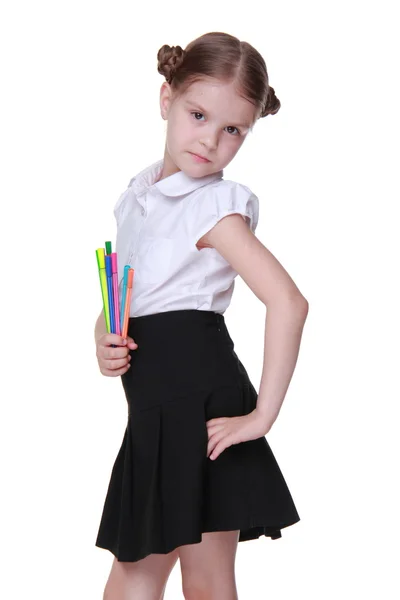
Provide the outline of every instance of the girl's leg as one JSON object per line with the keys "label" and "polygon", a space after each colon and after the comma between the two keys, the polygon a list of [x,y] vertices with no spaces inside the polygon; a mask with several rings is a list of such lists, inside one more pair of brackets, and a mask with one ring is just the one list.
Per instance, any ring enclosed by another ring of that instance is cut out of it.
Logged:
{"label": "girl's leg", "polygon": [[236,553],[240,532],[239,531],[227,531],[202,533],[202,543],[180,546],[178,550],[182,575],[182,586],[185,600],[238,600],[235,578],[234,567]]}
{"label": "girl's leg", "polygon": [[163,600],[165,588],[170,574],[178,558],[178,551],[176,550],[166,555],[160,554],[152,554],[139,561],[133,562],[119,562],[115,557],[112,566],[111,571],[104,590],[103,600]]}

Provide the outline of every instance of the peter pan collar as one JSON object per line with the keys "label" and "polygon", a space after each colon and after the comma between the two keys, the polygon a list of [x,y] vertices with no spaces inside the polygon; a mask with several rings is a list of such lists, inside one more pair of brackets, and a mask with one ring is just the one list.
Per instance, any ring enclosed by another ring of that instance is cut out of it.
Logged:
{"label": "peter pan collar", "polygon": [[165,178],[160,181],[156,181],[162,170],[164,160],[162,159],[153,164],[142,171],[135,177],[131,181],[129,185],[138,194],[147,190],[161,194],[170,197],[175,197],[185,195],[216,180],[222,179],[223,175],[223,170],[217,172],[200,178],[194,178],[187,175],[181,170]]}

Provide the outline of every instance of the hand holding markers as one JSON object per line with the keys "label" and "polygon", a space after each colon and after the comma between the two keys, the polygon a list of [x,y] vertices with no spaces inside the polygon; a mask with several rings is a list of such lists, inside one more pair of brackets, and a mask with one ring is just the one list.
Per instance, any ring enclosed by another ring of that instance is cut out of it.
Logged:
{"label": "hand holding markers", "polygon": [[110,333],[105,333],[97,339],[96,345],[97,349],[96,355],[101,373],[106,376],[115,377],[123,375],[129,370],[131,358],[130,350],[136,350],[138,346],[131,337],[127,337],[125,343],[123,337]]}
{"label": "hand holding markers", "polygon": [[[134,349],[138,347],[132,338],[127,336],[128,330],[134,270],[129,265],[125,266],[121,305],[121,311],[119,307],[118,272],[117,267],[117,254],[111,252],[111,242],[106,242],[106,256],[103,248],[98,248],[96,252],[103,303],[103,310],[107,332],[98,341],[98,349],[97,353],[100,369],[103,374],[113,376],[122,374],[128,369],[123,369],[130,360],[129,349]],[[116,348],[120,346],[125,346],[115,350],[108,350],[108,348]]]}

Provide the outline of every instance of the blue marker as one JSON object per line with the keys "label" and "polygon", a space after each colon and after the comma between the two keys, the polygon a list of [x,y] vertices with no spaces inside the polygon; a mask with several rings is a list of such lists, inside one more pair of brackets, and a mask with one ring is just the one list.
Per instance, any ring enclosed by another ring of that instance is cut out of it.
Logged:
{"label": "blue marker", "polygon": [[125,265],[124,270],[123,282],[122,297],[121,301],[120,322],[120,326],[122,332],[123,325],[125,306],[126,297],[127,291],[128,275],[130,267],[131,269],[130,265]]}
{"label": "blue marker", "polygon": [[105,255],[106,269],[107,280],[108,296],[109,303],[110,321],[110,333],[116,333],[115,323],[114,302],[113,286],[112,275],[112,259],[110,255]]}

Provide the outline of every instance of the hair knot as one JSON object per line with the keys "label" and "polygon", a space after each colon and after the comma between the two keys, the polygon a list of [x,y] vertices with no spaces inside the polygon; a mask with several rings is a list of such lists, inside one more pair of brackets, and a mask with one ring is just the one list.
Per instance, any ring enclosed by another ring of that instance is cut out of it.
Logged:
{"label": "hair knot", "polygon": [[182,63],[184,59],[185,53],[181,46],[175,46],[163,45],[158,52],[157,57],[158,63],[157,67],[160,74],[164,75],[168,83],[171,83],[175,73]]}
{"label": "hair knot", "polygon": [[264,105],[260,117],[264,117],[270,114],[276,114],[281,106],[280,100],[276,97],[275,92],[273,87],[269,86],[268,91]]}

